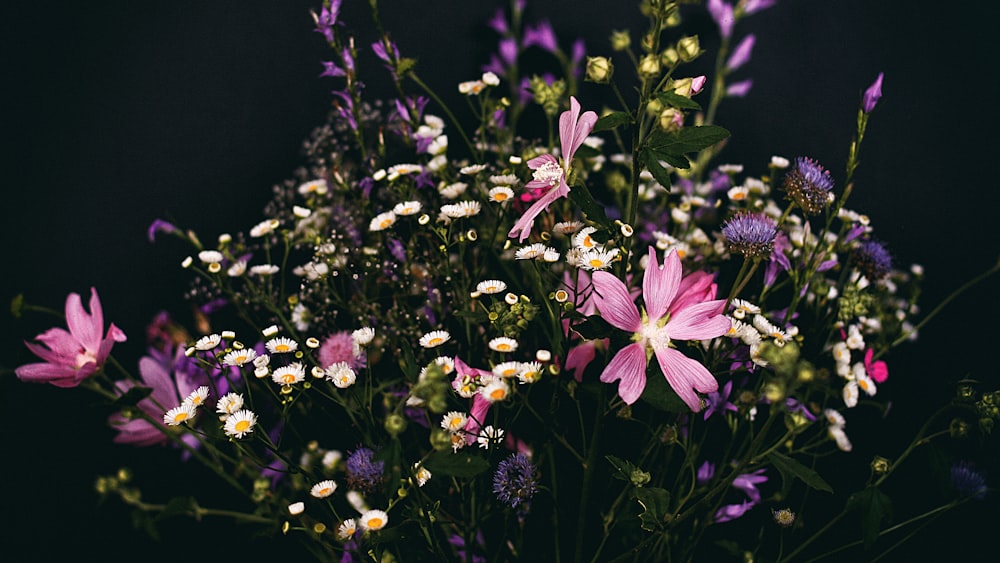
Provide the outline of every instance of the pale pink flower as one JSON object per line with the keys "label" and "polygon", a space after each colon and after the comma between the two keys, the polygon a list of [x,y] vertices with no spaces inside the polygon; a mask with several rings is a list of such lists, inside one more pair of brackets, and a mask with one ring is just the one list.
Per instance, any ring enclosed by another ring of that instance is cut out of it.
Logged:
{"label": "pale pink flower", "polygon": [[124,342],[127,336],[112,323],[102,338],[104,322],[102,308],[96,290],[91,288],[90,314],[83,308],[80,295],[72,292],[67,298],[65,308],[66,323],[69,331],[61,328],[52,328],[37,336],[38,343],[25,343],[30,350],[45,362],[28,364],[18,367],[15,371],[19,379],[30,382],[49,383],[61,387],[75,387],[88,377],[96,373],[106,361],[115,342]]}
{"label": "pale pink flower", "polygon": [[526,190],[548,189],[521,217],[507,235],[511,238],[519,238],[520,243],[528,238],[535,218],[553,202],[569,193],[570,188],[566,181],[572,162],[573,156],[593,129],[598,117],[594,111],[587,111],[580,115],[581,106],[575,97],[570,97],[570,110],[562,113],[559,120],[562,162],[549,153],[530,159],[527,164],[533,171],[533,179],[524,186]]}
{"label": "pale pink flower", "polygon": [[662,269],[658,264],[654,247],[650,246],[648,266],[643,279],[643,300],[646,308],[641,315],[623,282],[612,274],[601,271],[593,273],[596,304],[603,318],[617,328],[633,333],[633,343],[622,348],[605,368],[600,377],[601,382],[609,383],[619,380],[618,394],[628,404],[633,404],[643,392],[646,382],[646,368],[650,356],[655,355],[667,382],[693,412],[701,409],[700,393],[706,394],[718,391],[718,382],[703,364],[688,357],[673,346],[673,341],[710,339],[727,334],[732,322],[721,313],[726,300],[715,300],[716,287],[707,274],[698,273],[682,278],[682,264],[674,251],[666,255]]}

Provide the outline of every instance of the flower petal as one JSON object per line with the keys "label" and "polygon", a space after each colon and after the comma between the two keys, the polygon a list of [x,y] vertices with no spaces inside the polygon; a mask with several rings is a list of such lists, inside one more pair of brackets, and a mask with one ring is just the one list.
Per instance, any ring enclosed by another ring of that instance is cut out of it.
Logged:
{"label": "flower petal", "polygon": [[552,203],[556,200],[567,195],[570,189],[563,179],[558,185],[554,187],[532,204],[518,220],[508,234],[508,238],[518,238],[522,243],[530,234],[534,219]]}
{"label": "flower petal", "polygon": [[575,154],[586,138],[592,131],[598,117],[594,111],[588,111],[580,115],[581,106],[576,98],[571,96],[570,101],[570,110],[562,113],[559,122],[562,156],[565,163],[565,169],[569,169],[570,162]]}
{"label": "flower petal", "polygon": [[702,393],[709,393],[718,391],[718,383],[712,374],[700,363],[671,348],[662,348],[654,352],[665,378],[671,387],[693,412],[698,412],[701,408],[701,400],[696,391]]}
{"label": "flower petal", "polygon": [[676,295],[681,282],[682,270],[680,259],[672,249],[665,257],[662,268],[658,265],[655,248],[649,245],[649,259],[643,280],[643,298],[650,322],[654,322],[664,316]]}
{"label": "flower petal", "polygon": [[80,295],[72,292],[67,298],[65,309],[67,326],[70,332],[83,347],[88,351],[95,354],[99,348],[103,329],[103,315],[101,305],[95,288],[91,288],[90,313],[86,312],[83,308]]}
{"label": "flower petal", "polygon": [[644,345],[640,343],[633,343],[621,349],[604,369],[600,377],[601,382],[610,383],[620,379],[618,394],[626,404],[632,405],[641,395],[646,383],[646,357]]}
{"label": "flower petal", "polygon": [[732,321],[721,313],[726,300],[713,300],[692,305],[685,308],[674,315],[667,324],[668,334],[672,340],[703,340],[718,337],[728,332],[732,325]]}
{"label": "flower petal", "polygon": [[638,332],[641,327],[641,320],[637,309],[623,282],[611,273],[603,271],[598,271],[593,274],[592,279],[595,290],[592,298],[603,318],[617,328],[631,332]]}

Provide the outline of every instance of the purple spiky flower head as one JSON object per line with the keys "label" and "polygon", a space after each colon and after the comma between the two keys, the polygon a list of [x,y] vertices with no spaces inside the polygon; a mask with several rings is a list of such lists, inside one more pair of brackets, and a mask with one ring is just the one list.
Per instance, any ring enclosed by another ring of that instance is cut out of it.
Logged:
{"label": "purple spiky flower head", "polygon": [[521,504],[529,500],[537,490],[536,469],[528,457],[522,453],[516,453],[503,460],[499,463],[493,479],[493,490],[499,500],[513,508],[517,508]]}
{"label": "purple spiky flower head", "polygon": [[978,500],[983,500],[987,492],[987,487],[986,480],[983,474],[976,469],[972,464],[964,461],[960,461],[952,465],[950,472],[952,485],[960,497],[968,497]]}
{"label": "purple spiky flower head", "polygon": [[359,447],[348,456],[346,463],[347,482],[351,487],[366,491],[373,491],[382,482],[384,467],[384,461],[374,461],[374,453],[371,449],[364,447]]}
{"label": "purple spiky flower head", "polygon": [[816,215],[821,211],[831,202],[832,196],[833,181],[828,170],[812,159],[807,157],[797,157],[793,166],[786,176],[783,185],[789,199],[794,200],[807,215]]}
{"label": "purple spiky flower head", "polygon": [[878,281],[888,274],[892,265],[892,259],[890,254],[883,244],[875,240],[866,240],[859,243],[853,253],[853,257],[858,268],[870,281]]}
{"label": "purple spiky flower head", "polygon": [[738,212],[725,222],[722,228],[722,233],[726,239],[729,251],[737,252],[748,258],[768,258],[772,254],[777,231],[775,222],[765,214],[760,212],[751,212],[743,210]]}

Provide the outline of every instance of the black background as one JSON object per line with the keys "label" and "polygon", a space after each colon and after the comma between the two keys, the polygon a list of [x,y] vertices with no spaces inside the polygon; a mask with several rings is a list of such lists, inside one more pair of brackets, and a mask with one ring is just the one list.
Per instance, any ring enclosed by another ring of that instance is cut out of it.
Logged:
{"label": "black background", "polygon": [[[154,218],[168,218],[210,240],[220,233],[247,229],[258,221],[271,189],[301,163],[300,142],[324,117],[335,80],[317,78],[327,54],[311,23],[311,1],[75,2],[5,2],[0,15],[3,61],[3,209],[0,240],[8,242],[0,293],[3,302],[22,292],[31,303],[61,309],[67,292],[98,288],[106,315],[131,337],[115,354],[126,363],[142,354],[145,324],[160,310],[182,311],[186,277],[179,267],[183,250],[169,243],[149,245],[145,229]],[[885,72],[884,97],[871,119],[850,207],[867,213],[899,264],[920,263],[926,268],[925,311],[967,279],[988,268],[1000,255],[996,236],[997,70],[987,38],[986,3],[956,3],[947,11],[936,2],[785,1],[738,24],[735,35],[757,34],[753,61],[739,74],[756,80],[749,98],[724,103],[717,120],[734,134],[723,160],[744,163],[749,173],[760,173],[771,155],[813,156],[841,179],[859,96],[881,70]],[[127,462],[163,482],[195,483],[209,477],[176,465],[174,452],[111,446],[112,433],[84,391],[22,384],[5,370],[32,359],[20,343],[52,324],[48,318],[14,321],[5,313],[0,321],[2,381],[2,552],[5,561],[104,560],[206,560],[231,554],[264,561],[265,546],[214,522],[177,522],[158,544],[129,529],[129,513],[113,503],[97,508],[92,479]],[[921,334],[919,344],[901,346],[890,359],[891,380],[880,390],[895,400],[887,428],[850,428],[860,442],[913,427],[951,392],[953,381],[969,375],[997,386],[995,332],[1000,284],[995,277],[959,298]],[[483,23],[495,9],[487,2],[429,0],[383,4],[385,23],[405,55],[418,57],[421,76],[452,101],[456,81],[474,79],[496,42]],[[590,54],[609,54],[606,37],[635,19],[631,3],[540,0],[529,4],[528,19],[550,18],[564,47],[576,36],[585,37]],[[897,554],[971,555],[987,544],[996,501],[939,520]],[[940,493],[934,484],[904,475],[893,493],[901,506],[932,506]],[[345,20],[367,28],[363,1],[345,0]],[[711,56],[718,40],[705,17],[692,17]],[[996,466],[989,456],[976,459],[996,477]],[[856,454],[898,455],[898,450]]]}

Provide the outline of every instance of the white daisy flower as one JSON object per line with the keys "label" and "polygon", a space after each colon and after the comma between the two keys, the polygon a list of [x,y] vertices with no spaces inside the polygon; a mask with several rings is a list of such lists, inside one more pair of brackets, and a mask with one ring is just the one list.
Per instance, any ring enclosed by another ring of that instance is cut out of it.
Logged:
{"label": "white daisy flower", "polygon": [[846,382],[842,391],[843,400],[846,407],[851,408],[856,407],[859,397],[859,386],[857,382],[853,380],[850,380]]}
{"label": "white daisy flower", "polygon": [[742,299],[734,298],[731,303],[734,309],[732,315],[737,319],[742,320],[748,315],[755,315],[760,313],[761,309],[756,305],[748,301]]}
{"label": "white daisy flower", "polygon": [[392,211],[387,211],[379,214],[370,221],[369,230],[372,231],[380,231],[390,228],[396,221],[396,214]]}
{"label": "white daisy flower", "polygon": [[200,351],[206,351],[211,350],[217,347],[221,341],[221,336],[218,334],[210,334],[202,337],[194,344],[195,348]]}
{"label": "white daisy flower", "polygon": [[520,180],[515,174],[502,174],[500,175],[491,175],[489,178],[490,183],[496,186],[515,186],[519,184]]}
{"label": "white daisy flower", "polygon": [[163,416],[163,421],[166,426],[177,426],[190,420],[195,416],[195,406],[192,404],[183,404],[167,411]]}
{"label": "white daisy flower", "polygon": [[495,428],[491,425],[483,427],[476,440],[479,446],[484,449],[488,449],[493,444],[498,444],[502,441],[505,431],[499,428]]}
{"label": "white daisy flower", "polygon": [[216,412],[223,415],[230,415],[243,408],[244,400],[242,394],[231,392],[220,397],[216,404]]}
{"label": "white daisy flower", "polygon": [[772,156],[770,161],[772,166],[781,169],[787,168],[790,164],[790,162],[787,158],[779,156]]}
{"label": "white daisy flower", "polygon": [[357,376],[355,371],[345,362],[337,362],[326,368],[326,378],[334,383],[337,388],[344,389],[349,387],[355,383]]}
{"label": "white daisy flower", "polygon": [[445,414],[441,422],[441,428],[453,433],[458,432],[466,426],[468,419],[467,415],[465,413],[458,411],[451,411]]}
{"label": "white daisy flower", "polygon": [[295,362],[275,369],[271,375],[272,380],[277,383],[284,385],[290,385],[298,383],[304,380],[306,372],[303,366],[300,362]]}
{"label": "white daisy flower", "polygon": [[516,340],[506,337],[498,337],[490,340],[488,344],[489,348],[494,351],[507,353],[516,351],[518,344]]}
{"label": "white daisy flower", "polygon": [[338,526],[336,534],[339,540],[347,540],[352,538],[355,534],[357,530],[357,525],[355,520],[352,518],[344,521]]}
{"label": "white daisy flower", "polygon": [[468,165],[461,168],[459,172],[464,175],[474,175],[486,169],[488,167],[483,164],[475,164],[473,165]]}
{"label": "white daisy flower", "polygon": [[252,411],[245,409],[237,411],[228,417],[225,422],[223,428],[226,434],[231,437],[242,438],[248,433],[252,433],[257,421],[257,417]]}
{"label": "white daisy flower", "polygon": [[209,388],[206,386],[200,386],[189,394],[183,401],[182,404],[189,404],[195,407],[198,407],[204,404],[209,395]]}
{"label": "white daisy flower", "polygon": [[446,204],[441,207],[441,213],[450,218],[459,218],[475,216],[480,212],[481,206],[479,202],[469,200],[471,201],[464,201],[453,204]]}
{"label": "white daisy flower", "polygon": [[352,340],[359,346],[364,346],[370,343],[374,339],[375,333],[374,329],[370,327],[362,327],[364,328],[357,329],[352,332]]}
{"label": "white daisy flower", "polygon": [[297,188],[298,194],[305,195],[313,193],[321,195],[328,193],[328,186],[326,180],[322,179],[317,179],[302,184]]}
{"label": "white daisy flower", "polygon": [[261,265],[252,266],[249,270],[251,274],[261,276],[266,276],[276,274],[280,269],[278,266],[269,264],[265,264]]}
{"label": "white daisy flower", "polygon": [[449,199],[454,199],[465,193],[465,192],[469,184],[462,182],[457,182],[449,184],[443,185],[438,190],[443,197]]}
{"label": "white daisy flower", "polygon": [[414,465],[414,477],[417,481],[418,487],[422,487],[429,481],[432,476],[432,473],[418,463]]}
{"label": "white daisy flower", "polygon": [[333,470],[341,459],[342,459],[343,455],[339,450],[329,450],[322,456],[321,463],[325,469],[329,470]]}
{"label": "white daisy flower", "polygon": [[515,253],[515,258],[519,260],[524,260],[541,258],[549,248],[541,243],[535,243],[518,249]]}
{"label": "white daisy flower", "polygon": [[391,181],[396,179],[401,175],[419,174],[423,169],[419,164],[403,163],[391,166],[387,169],[388,179]]}
{"label": "white daisy flower", "polygon": [[320,498],[326,498],[333,494],[337,488],[337,484],[332,480],[324,480],[313,485],[310,490],[311,497]]}
{"label": "white daisy flower", "polygon": [[387,525],[389,519],[387,513],[381,510],[374,509],[376,510],[369,510],[362,513],[359,518],[360,525],[362,529],[376,531],[382,529]]}
{"label": "white daisy flower", "polygon": [[199,252],[198,257],[202,262],[206,264],[210,264],[219,263],[223,261],[224,257],[222,253],[218,251],[212,250],[206,250]]}
{"label": "white daisy flower", "polygon": [[487,84],[481,80],[476,80],[472,81],[467,81],[459,83],[458,88],[459,93],[466,95],[477,95],[488,86]]}
{"label": "white daisy flower", "polygon": [[489,190],[488,195],[490,201],[496,203],[504,203],[510,200],[514,197],[514,191],[508,186],[495,186]]}
{"label": "white daisy flower", "polygon": [[259,223],[252,228],[249,233],[251,237],[257,238],[265,236],[272,233],[280,226],[280,222],[275,219],[268,219]]}
{"label": "white daisy flower", "polygon": [[222,364],[230,366],[242,366],[254,360],[257,356],[256,352],[252,349],[248,348],[233,350],[225,354],[222,359]]}
{"label": "white daisy flower", "polygon": [[558,222],[553,227],[552,232],[559,235],[570,236],[578,232],[584,225],[581,221],[570,221],[568,222]]}
{"label": "white daisy flower", "polygon": [[506,382],[501,379],[495,379],[479,389],[478,394],[491,403],[502,401],[508,398],[510,390]]}
{"label": "white daisy flower", "polygon": [[407,216],[417,214],[422,208],[422,204],[418,201],[405,201],[395,205],[392,212],[399,216]]}
{"label": "white daisy flower", "polygon": [[288,510],[291,515],[298,515],[303,513],[305,509],[305,505],[302,501],[298,502],[292,503],[288,505]]}
{"label": "white daisy flower", "polygon": [[434,348],[450,340],[451,336],[449,332],[442,330],[436,330],[425,334],[419,339],[419,344],[425,348]]}
{"label": "white daisy flower", "polygon": [[502,292],[507,289],[507,284],[500,280],[491,279],[479,282],[476,287],[476,291],[477,291],[483,294],[494,294]]}
{"label": "white daisy flower", "polygon": [[239,277],[245,274],[247,270],[248,265],[246,260],[241,260],[232,264],[227,270],[227,275],[230,277]]}
{"label": "white daisy flower", "polygon": [[522,370],[517,375],[518,379],[521,384],[530,384],[535,382],[540,378],[542,371],[542,366],[540,362],[527,362],[522,364]]}
{"label": "white daisy flower", "polygon": [[828,434],[836,443],[839,449],[846,452],[850,452],[852,449],[852,444],[846,434],[842,426],[830,426],[828,429]]}
{"label": "white daisy flower", "polygon": [[603,270],[611,266],[614,262],[618,260],[619,252],[617,248],[606,250],[596,248],[584,252],[580,257],[580,261],[584,269],[591,271]]}
{"label": "white daisy flower", "polygon": [[261,354],[253,359],[252,363],[256,368],[264,367],[268,366],[270,362],[270,356],[267,354]]}
{"label": "white daisy flower", "polygon": [[587,250],[602,247],[601,243],[599,243],[590,236],[598,230],[592,226],[588,226],[578,231],[573,238],[573,246]]}
{"label": "white daisy flower", "polygon": [[522,368],[521,362],[515,361],[506,361],[508,362],[503,362],[493,367],[492,373],[498,377],[503,378],[507,378],[516,377],[521,372]]}
{"label": "white daisy flower", "polygon": [[291,353],[296,351],[298,348],[297,342],[287,337],[277,337],[266,342],[265,346],[270,353],[274,354]]}

